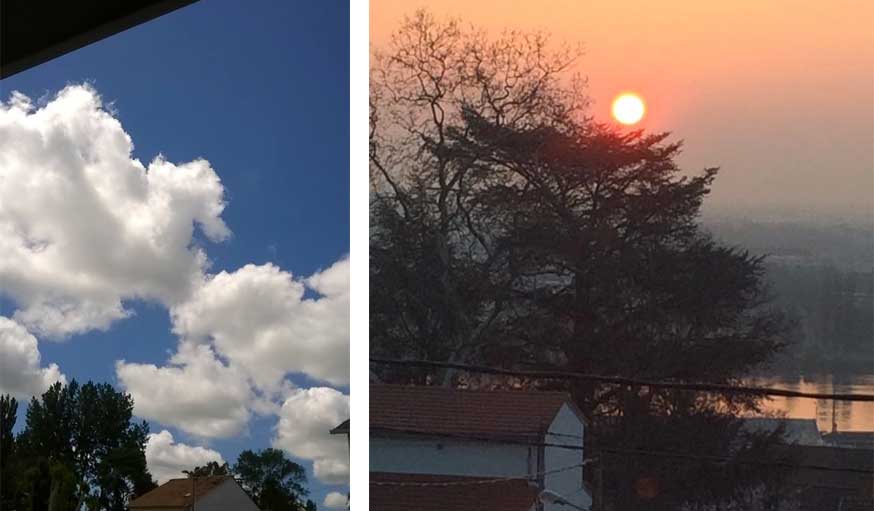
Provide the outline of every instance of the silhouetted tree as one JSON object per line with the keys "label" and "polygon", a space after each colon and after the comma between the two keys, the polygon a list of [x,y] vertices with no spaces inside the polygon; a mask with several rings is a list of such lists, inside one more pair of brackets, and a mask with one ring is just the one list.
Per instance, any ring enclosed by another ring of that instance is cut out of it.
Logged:
{"label": "silhouetted tree", "polygon": [[374,354],[401,355],[438,360],[465,361],[478,359],[483,346],[494,340],[495,327],[507,310],[509,287],[507,247],[498,246],[489,234],[495,227],[487,216],[480,214],[470,199],[483,180],[469,160],[449,152],[449,130],[464,125],[462,111],[471,111],[507,126],[562,122],[581,114],[586,102],[581,80],[565,75],[579,52],[568,47],[551,52],[546,35],[510,33],[491,41],[478,32],[463,30],[457,21],[439,23],[422,10],[409,18],[394,36],[388,53],[377,53],[371,76],[371,124],[370,153],[372,190],[371,271],[371,348]]}
{"label": "silhouetted tree", "polygon": [[[638,131],[627,133],[592,123],[511,129],[469,112],[461,127],[450,130],[447,152],[465,160],[483,176],[483,185],[469,198],[495,226],[488,234],[497,246],[508,247],[512,311],[499,326],[499,337],[513,347],[507,362],[550,363],[577,371],[642,378],[731,383],[767,361],[783,347],[786,322],[780,312],[770,307],[762,260],[742,250],[719,245],[697,227],[698,212],[717,172],[708,168],[698,177],[683,177],[674,161],[681,145],[664,142],[668,134],[646,135]],[[648,393],[638,405],[652,410],[679,413],[703,405],[699,400],[661,391]],[[604,403],[591,386],[576,386],[576,395],[589,413]],[[612,407],[628,408],[628,398],[613,394],[607,399]],[[746,407],[754,402],[728,394],[720,398]],[[705,363],[718,358],[719,364]]]}

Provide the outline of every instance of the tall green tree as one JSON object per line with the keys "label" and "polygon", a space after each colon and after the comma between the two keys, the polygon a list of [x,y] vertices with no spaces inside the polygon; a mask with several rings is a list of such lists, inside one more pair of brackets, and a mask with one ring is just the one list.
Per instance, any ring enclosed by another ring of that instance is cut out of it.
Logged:
{"label": "tall green tree", "polygon": [[110,384],[96,384],[91,382],[81,385],[75,380],[66,385],[59,382],[50,387],[39,399],[33,397],[27,409],[25,426],[18,438],[21,459],[31,467],[43,467],[35,477],[44,482],[48,481],[49,487],[38,486],[34,491],[34,498],[49,500],[46,490],[60,500],[66,488],[73,488],[73,495],[77,504],[72,509],[124,510],[130,498],[154,488],[155,484],[146,468],[145,449],[148,426],[145,422],[137,423],[132,421],[133,402],[130,396],[117,391]]}
{"label": "tall green tree", "polygon": [[303,498],[307,496],[305,468],[287,458],[283,451],[271,447],[263,450],[255,452],[248,450],[241,452],[233,468],[233,472],[244,489],[248,492],[259,508],[265,511],[298,511],[304,508]]}

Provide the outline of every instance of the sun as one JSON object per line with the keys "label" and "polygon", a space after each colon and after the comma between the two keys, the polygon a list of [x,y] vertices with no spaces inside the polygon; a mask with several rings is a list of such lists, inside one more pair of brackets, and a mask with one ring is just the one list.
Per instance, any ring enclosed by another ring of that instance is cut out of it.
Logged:
{"label": "sun", "polygon": [[612,104],[612,113],[615,119],[622,124],[631,125],[640,121],[645,113],[645,105],[641,97],[633,93],[623,93],[616,97]]}

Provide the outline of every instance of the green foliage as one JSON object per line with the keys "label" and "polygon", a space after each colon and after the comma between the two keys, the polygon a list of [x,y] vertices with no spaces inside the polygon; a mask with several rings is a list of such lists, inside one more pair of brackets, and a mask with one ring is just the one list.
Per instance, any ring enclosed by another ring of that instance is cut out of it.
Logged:
{"label": "green foliage", "polygon": [[257,452],[247,450],[240,453],[237,462],[233,467],[233,471],[237,479],[262,511],[297,511],[302,508],[302,498],[307,495],[305,469],[287,458],[283,451],[271,447]]}
{"label": "green foliage", "polygon": [[205,465],[196,467],[191,470],[187,470],[183,471],[189,478],[194,477],[218,476],[223,475],[231,475],[231,471],[229,465],[225,463],[221,465],[214,461],[210,461]]}
{"label": "green foliage", "polygon": [[38,399],[33,397],[27,409],[25,427],[15,440],[15,461],[22,469],[13,487],[17,488],[17,499],[32,510],[67,509],[124,510],[130,498],[154,488],[155,484],[147,470],[144,451],[148,429],[146,422],[132,423],[133,402],[129,395],[115,391],[111,385],[88,382],[80,386],[75,380],[67,385],[55,383]]}

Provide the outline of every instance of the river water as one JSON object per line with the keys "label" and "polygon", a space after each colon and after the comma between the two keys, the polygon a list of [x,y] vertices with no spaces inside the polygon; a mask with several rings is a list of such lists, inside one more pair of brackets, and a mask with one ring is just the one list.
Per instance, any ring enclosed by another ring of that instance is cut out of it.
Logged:
{"label": "river water", "polygon": [[[838,431],[874,431],[874,402],[848,402],[802,398],[773,397],[766,402],[764,408],[767,413],[785,414],[788,418],[816,419],[820,432],[831,432],[834,421]],[[807,392],[826,393],[846,393],[874,395],[874,375],[857,376],[836,378],[829,375],[801,378],[797,380],[758,378],[748,381],[752,385],[763,386]]]}

